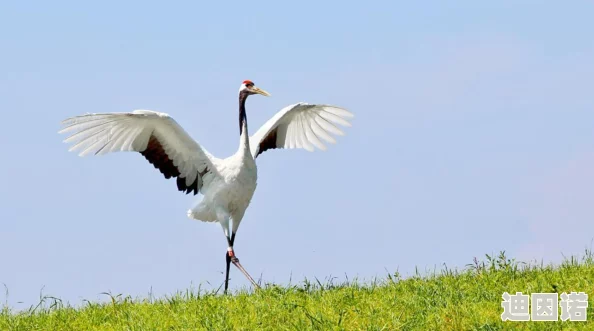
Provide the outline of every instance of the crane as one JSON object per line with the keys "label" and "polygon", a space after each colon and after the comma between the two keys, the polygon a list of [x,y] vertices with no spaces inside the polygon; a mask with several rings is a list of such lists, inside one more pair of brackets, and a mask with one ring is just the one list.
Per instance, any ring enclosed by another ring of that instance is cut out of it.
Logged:
{"label": "crane", "polygon": [[73,144],[68,151],[78,151],[81,157],[91,154],[100,155],[119,151],[138,152],[168,179],[175,178],[178,190],[187,193],[202,194],[203,198],[186,212],[189,218],[206,222],[218,222],[222,227],[228,246],[226,253],[225,294],[228,290],[230,266],[232,262],[256,288],[260,287],[239,262],[233,246],[238,228],[249,205],[257,185],[257,173],[256,158],[265,151],[282,148],[289,149],[300,148],[310,151],[327,149],[324,143],[336,143],[334,135],[345,135],[339,126],[351,127],[349,120],[355,115],[340,107],[322,104],[296,103],[283,108],[265,123],[253,135],[249,137],[245,103],[249,95],[271,96],[268,92],[255,86],[251,80],[245,80],[239,87],[239,146],[236,152],[229,157],[222,159],[213,156],[195,140],[168,114],[147,110],[138,110],[122,113],[93,113],[69,118],[62,121],[63,128],[58,133],[71,133],[63,142]]}

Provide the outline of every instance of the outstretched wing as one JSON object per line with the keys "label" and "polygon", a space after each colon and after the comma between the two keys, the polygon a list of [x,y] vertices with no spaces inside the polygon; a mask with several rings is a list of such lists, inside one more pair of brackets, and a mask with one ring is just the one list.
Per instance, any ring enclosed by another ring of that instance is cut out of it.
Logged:
{"label": "outstretched wing", "polygon": [[75,144],[68,150],[80,152],[80,157],[93,153],[97,155],[120,151],[134,151],[140,153],[168,179],[173,177],[177,178],[177,186],[180,191],[197,194],[202,187],[204,177],[212,173],[215,169],[212,162],[214,158],[194,140],[187,133],[176,121],[167,114],[144,110],[137,110],[130,113],[114,113],[88,114],[67,119],[62,122],[64,128],[58,133],[72,133],[64,142]]}
{"label": "outstretched wing", "polygon": [[337,125],[349,127],[352,125],[347,121],[355,115],[346,110],[335,106],[325,105],[319,105],[303,103],[298,103],[284,108],[276,114],[261,127],[254,135],[250,137],[250,145],[252,154],[254,158],[268,149],[283,148],[303,148],[309,151],[314,151],[315,147],[322,150],[327,149],[323,142],[334,143],[337,142],[331,134],[340,135],[345,135]]}

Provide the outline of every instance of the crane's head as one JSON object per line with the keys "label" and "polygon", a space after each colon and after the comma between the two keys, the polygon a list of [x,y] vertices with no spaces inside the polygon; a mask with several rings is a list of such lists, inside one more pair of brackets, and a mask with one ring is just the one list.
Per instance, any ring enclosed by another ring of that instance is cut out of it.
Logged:
{"label": "crane's head", "polygon": [[239,90],[240,93],[248,93],[249,95],[256,94],[260,94],[264,96],[270,96],[270,94],[264,90],[261,89],[255,86],[253,82],[249,80],[246,80],[242,82],[242,83]]}

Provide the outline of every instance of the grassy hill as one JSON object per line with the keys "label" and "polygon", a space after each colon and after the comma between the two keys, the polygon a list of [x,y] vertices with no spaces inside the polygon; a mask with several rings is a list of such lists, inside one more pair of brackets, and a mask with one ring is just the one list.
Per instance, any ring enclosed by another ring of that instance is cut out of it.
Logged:
{"label": "grassy hill", "polygon": [[[402,278],[397,274],[370,284],[345,283],[341,284],[326,284],[306,281],[299,285],[284,287],[269,285],[264,289],[255,293],[240,292],[227,296],[214,293],[181,293],[159,300],[135,300],[114,295],[111,303],[103,304],[91,303],[75,308],[64,305],[57,299],[48,299],[26,312],[14,312],[4,306],[0,314],[0,330],[310,330],[501,330],[594,329],[594,290],[594,262],[592,254],[588,250],[583,258],[568,258],[560,266],[529,265],[513,262],[502,253],[497,257],[487,256],[485,261],[475,261],[462,271],[445,269],[433,275]],[[504,291],[515,293],[584,291],[589,294],[588,322],[501,322],[501,296]]]}

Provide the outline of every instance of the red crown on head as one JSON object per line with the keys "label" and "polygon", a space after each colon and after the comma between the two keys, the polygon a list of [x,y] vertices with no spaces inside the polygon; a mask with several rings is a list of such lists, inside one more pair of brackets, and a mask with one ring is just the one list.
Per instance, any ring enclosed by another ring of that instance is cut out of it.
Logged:
{"label": "red crown on head", "polygon": [[245,85],[254,85],[254,83],[252,81],[248,80],[244,80],[243,83]]}

